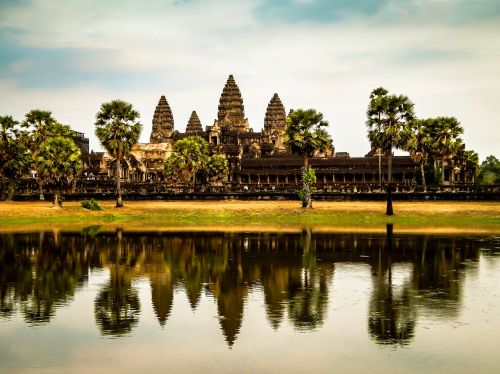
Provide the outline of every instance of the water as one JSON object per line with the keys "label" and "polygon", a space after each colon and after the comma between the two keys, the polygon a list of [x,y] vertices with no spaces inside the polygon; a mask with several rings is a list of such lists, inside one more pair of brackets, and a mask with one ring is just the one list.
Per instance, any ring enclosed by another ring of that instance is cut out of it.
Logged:
{"label": "water", "polygon": [[453,236],[391,235],[341,234],[315,233],[309,230],[298,233],[150,232],[103,232],[99,227],[91,227],[81,232],[0,233],[0,373],[29,372],[229,372],[498,372],[500,329],[500,236]]}

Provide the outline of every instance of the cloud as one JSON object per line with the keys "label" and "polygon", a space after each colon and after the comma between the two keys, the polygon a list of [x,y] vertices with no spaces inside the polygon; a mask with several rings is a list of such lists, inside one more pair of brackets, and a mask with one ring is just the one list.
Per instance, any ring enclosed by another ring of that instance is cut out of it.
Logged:
{"label": "cloud", "polygon": [[272,0],[261,2],[255,9],[255,15],[267,22],[288,22],[295,23],[299,22],[312,23],[345,23],[355,19],[362,19],[370,21],[375,25],[382,22],[387,23],[401,24],[409,22],[423,24],[459,24],[474,23],[498,19],[500,15],[500,2],[493,0],[429,0],[425,1],[419,0],[392,1],[388,0],[360,0],[356,1],[344,0]]}
{"label": "cloud", "polygon": [[323,112],[330,122],[335,148],[363,156],[369,149],[364,122],[369,92],[382,84],[392,92],[407,94],[415,102],[418,116],[456,115],[464,124],[466,144],[481,152],[482,157],[497,151],[499,109],[497,105],[500,71],[499,6],[489,1],[367,1],[363,2],[298,0],[294,1],[242,1],[222,2],[214,0],[169,1],[124,2],[32,0],[18,5],[2,5],[0,16],[0,112],[21,117],[30,109],[41,106],[53,110],[57,118],[91,135],[93,148],[98,145],[93,135],[94,115],[103,101],[120,98],[130,101],[141,113],[144,126],[143,142],[148,139],[153,112],[160,95],[165,94],[173,110],[176,128],[183,131],[192,110],[197,110],[204,126],[212,124],[217,112],[218,100],[228,74],[234,74],[242,92],[247,115],[254,130],[261,130],[266,107],[274,91],[279,94],[286,108],[313,107]]}

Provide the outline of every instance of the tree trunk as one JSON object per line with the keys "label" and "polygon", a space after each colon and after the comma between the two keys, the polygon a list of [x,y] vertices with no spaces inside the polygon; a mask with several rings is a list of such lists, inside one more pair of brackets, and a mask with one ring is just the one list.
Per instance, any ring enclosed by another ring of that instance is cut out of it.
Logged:
{"label": "tree trunk", "polygon": [[444,184],[445,178],[444,163],[445,157],[444,159],[444,155],[441,160],[441,184]]}
{"label": "tree trunk", "polygon": [[424,163],[422,162],[421,161],[420,166],[422,181],[422,185],[424,189],[424,193],[426,189],[426,187],[425,172],[424,167]]}
{"label": "tree trunk", "polygon": [[115,170],[116,186],[117,194],[116,207],[118,208],[123,207],[123,202],[122,198],[121,185],[120,175],[121,165],[121,158],[117,158],[117,161]]}
{"label": "tree trunk", "polygon": [[392,149],[389,150],[388,161],[388,174],[387,195],[387,200],[386,215],[393,215],[392,193]]}
{"label": "tree trunk", "polygon": [[434,157],[433,160],[433,175],[432,177],[434,185],[436,185],[440,183],[436,183],[437,163],[437,157]]}
{"label": "tree trunk", "polygon": [[44,199],[43,188],[43,182],[40,180],[37,181],[37,182],[39,186],[39,200],[44,201],[42,200],[46,200]]}
{"label": "tree trunk", "polygon": [[380,188],[382,185],[382,175],[381,158],[381,149],[379,149],[378,152],[378,164],[379,178],[379,182]]}
{"label": "tree trunk", "polygon": [[[310,187],[305,181],[303,177],[304,202],[303,200],[302,203],[302,207],[307,208],[312,208],[312,201]],[[307,172],[309,168],[309,163],[308,156],[304,154],[304,158],[303,175]]]}
{"label": "tree trunk", "polygon": [[1,193],[0,200],[2,201],[6,200],[7,196],[6,178],[5,177],[4,173],[2,173],[1,180]]}
{"label": "tree trunk", "polygon": [[388,183],[391,184],[392,182],[392,151],[390,151],[388,157]]}

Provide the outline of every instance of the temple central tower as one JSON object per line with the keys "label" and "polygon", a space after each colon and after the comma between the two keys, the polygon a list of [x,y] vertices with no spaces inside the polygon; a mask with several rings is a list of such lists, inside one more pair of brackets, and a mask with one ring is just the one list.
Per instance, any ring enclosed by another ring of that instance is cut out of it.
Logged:
{"label": "temple central tower", "polygon": [[218,112],[218,118],[216,121],[220,127],[241,132],[248,132],[249,128],[248,119],[245,118],[243,101],[240,90],[235,81],[233,75],[230,74],[224,87],[219,101]]}

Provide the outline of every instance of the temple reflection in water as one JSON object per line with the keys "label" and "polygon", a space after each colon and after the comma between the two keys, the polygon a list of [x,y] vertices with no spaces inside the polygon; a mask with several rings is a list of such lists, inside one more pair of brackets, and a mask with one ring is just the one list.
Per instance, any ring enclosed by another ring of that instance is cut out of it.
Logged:
{"label": "temple reflection in water", "polygon": [[174,296],[184,293],[192,310],[196,310],[202,297],[207,296],[215,301],[218,313],[217,320],[229,346],[235,343],[244,318],[245,305],[250,294],[262,290],[265,312],[269,325],[277,331],[285,320],[298,331],[321,329],[325,322],[330,303],[336,304],[331,292],[336,265],[341,264],[359,264],[370,269],[371,285],[367,318],[367,330],[375,343],[405,345],[412,341],[419,316],[438,313],[440,318],[456,318],[460,312],[463,282],[466,272],[475,271],[466,263],[479,261],[479,241],[475,238],[422,236],[393,236],[389,226],[387,235],[317,234],[308,230],[295,234],[261,233],[124,232],[119,230],[113,233],[100,232],[98,227],[90,227],[80,233],[59,231],[19,234],[0,234],[0,274],[1,318],[8,318],[18,313],[31,326],[50,322],[57,310],[69,304],[81,288],[85,286],[91,273],[103,269],[110,273],[107,282],[101,285],[94,301],[95,321],[102,335],[119,336],[129,333],[139,324],[141,309],[150,307],[142,304],[134,283],[138,279],[146,279],[150,285],[152,307],[160,325],[167,329],[174,303]]}

